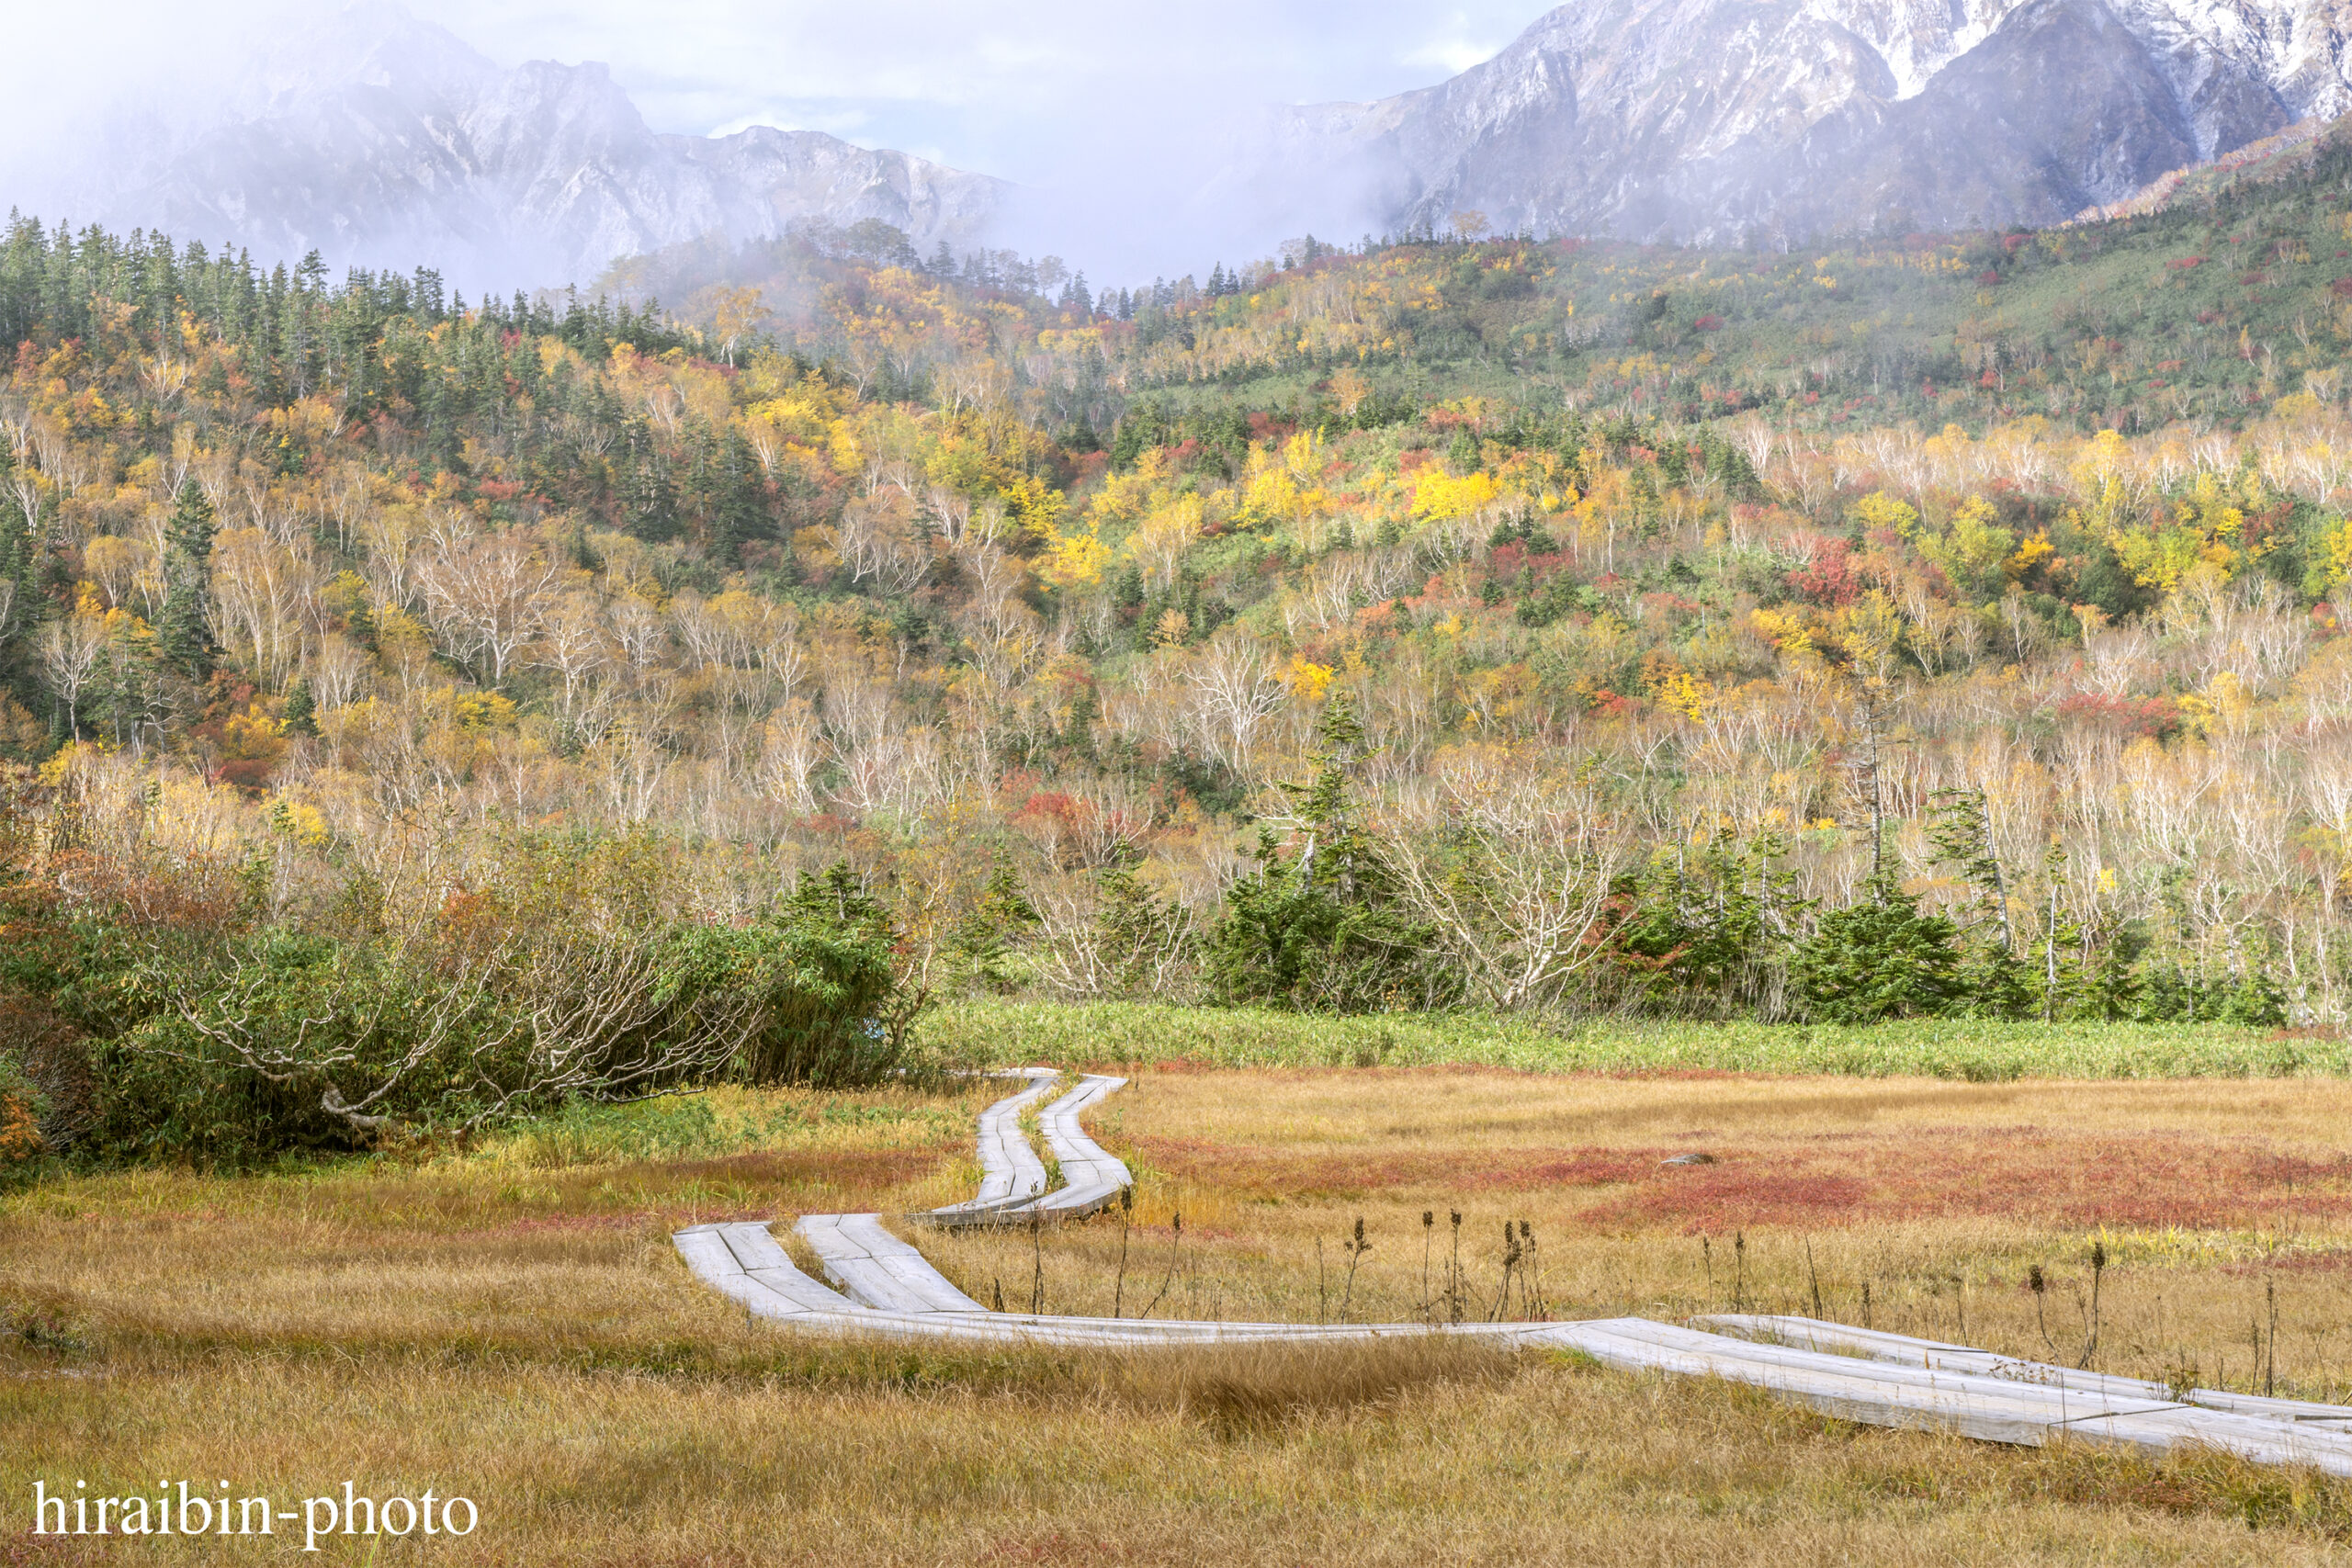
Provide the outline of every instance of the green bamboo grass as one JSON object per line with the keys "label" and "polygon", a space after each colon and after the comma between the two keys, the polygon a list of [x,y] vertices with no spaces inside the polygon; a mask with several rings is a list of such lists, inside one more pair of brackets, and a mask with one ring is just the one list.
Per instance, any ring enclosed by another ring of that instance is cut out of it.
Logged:
{"label": "green bamboo grass", "polygon": [[950,1003],[925,1016],[922,1027],[927,1055],[965,1066],[1152,1064],[1182,1061],[1233,1067],[1484,1066],[1537,1072],[1831,1074],[1868,1077],[1916,1076],[1985,1083],[2035,1077],[2097,1079],[2333,1076],[2352,1073],[2352,1042],[2227,1025],[2052,1023],[1931,1018],[1861,1026],[1528,1019],[1463,1014],[1337,1017],[1241,1009],[1204,1009],[1127,1002],[1057,1003],[977,999]]}

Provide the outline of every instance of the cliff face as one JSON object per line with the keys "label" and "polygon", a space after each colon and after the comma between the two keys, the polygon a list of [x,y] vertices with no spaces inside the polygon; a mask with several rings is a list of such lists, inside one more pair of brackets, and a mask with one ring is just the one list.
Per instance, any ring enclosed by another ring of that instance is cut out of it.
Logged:
{"label": "cliff face", "polygon": [[409,266],[425,258],[455,276],[537,284],[591,279],[615,258],[718,233],[735,240],[775,236],[794,221],[819,218],[844,226],[875,218],[905,231],[919,247],[973,241],[1009,189],[1002,182],[814,132],[756,128],[719,139],[655,134],[604,65],[535,62],[503,70],[447,33],[391,8],[358,7],[275,51],[220,113],[145,158],[137,176],[100,188],[84,204],[111,226],[156,225],[177,236],[248,246],[258,254],[296,258],[315,246],[332,262]]}
{"label": "cliff face", "polygon": [[1731,243],[1871,226],[1936,228],[2059,221],[2093,204],[2119,200],[2166,170],[2220,154],[2298,119],[2352,108],[2344,49],[2352,0],[1599,0],[1552,11],[1494,59],[1440,85],[1374,103],[1277,110],[1265,132],[1278,154],[1241,179],[1264,201],[1280,168],[1308,170],[1324,212],[1351,202],[1377,227],[1442,226],[1454,209],[1480,209],[1498,228]]}

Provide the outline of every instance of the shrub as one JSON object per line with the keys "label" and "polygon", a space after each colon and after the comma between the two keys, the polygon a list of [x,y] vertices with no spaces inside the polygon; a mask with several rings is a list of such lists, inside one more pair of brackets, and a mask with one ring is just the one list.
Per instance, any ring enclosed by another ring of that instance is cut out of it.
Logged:
{"label": "shrub", "polygon": [[0,1053],[0,1175],[28,1163],[44,1151],[46,1145],[40,1127],[45,1098],[24,1067],[11,1055]]}
{"label": "shrub", "polygon": [[472,1130],[575,1101],[615,1101],[701,1087],[724,1077],[834,1085],[876,1079],[907,1061],[909,1024],[924,998],[898,985],[889,920],[842,867],[810,880],[767,914],[738,925],[719,925],[684,903],[656,839],[520,840],[491,885],[453,894],[428,921],[393,930],[379,919],[345,924],[334,934],[219,919],[202,941],[139,928],[119,904],[96,904],[46,923],[47,938],[0,962],[90,1025],[91,1151],[101,1158],[244,1163],[292,1151],[362,1147],[384,1139]]}
{"label": "shrub", "polygon": [[531,1074],[531,1019],[496,994],[491,975],[472,966],[434,965],[428,954],[379,944],[348,944],[273,929],[231,944],[214,964],[195,968],[157,964],[148,980],[162,1005],[132,1027],[92,1046],[98,1093],[95,1152],[114,1158],[168,1157],[232,1164],[298,1149],[356,1146],[394,1129],[477,1124],[493,1115],[547,1103]]}
{"label": "shrub", "polygon": [[680,933],[671,941],[662,968],[664,994],[677,1005],[745,1006],[753,1011],[730,1066],[746,1080],[761,1084],[801,1082],[828,1086],[873,1081],[902,1064],[906,1047],[903,1029],[891,1027],[897,987],[888,944],[875,931],[836,925],[805,910],[791,910],[740,928],[703,927]]}

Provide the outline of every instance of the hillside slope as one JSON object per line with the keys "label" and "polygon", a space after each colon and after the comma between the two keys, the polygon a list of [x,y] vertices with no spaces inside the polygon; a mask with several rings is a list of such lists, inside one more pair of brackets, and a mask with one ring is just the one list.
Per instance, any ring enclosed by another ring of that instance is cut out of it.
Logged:
{"label": "hillside slope", "polygon": [[[1900,423],[1901,406],[1775,385],[1767,407],[1682,421],[1676,402],[1734,357],[1642,268],[1670,266],[1741,318],[1748,365],[1807,333],[1816,356],[1901,326],[1904,296],[2118,293],[2129,267],[2199,280],[2173,246],[2345,219],[2293,206],[2076,231],[1991,265],[1936,245],[1750,280],[1691,254],[1493,243],[1316,256],[1218,293],[1050,300],[1010,276],[948,278],[791,241],[756,253],[797,285],[767,339],[543,299],[467,307],[403,274],[328,287],[162,243],[14,230],[0,251],[0,337],[17,344],[0,389],[0,742],[19,789],[69,793],[74,840],[127,889],[164,885],[312,932],[424,929],[511,871],[518,834],[607,839],[678,908],[740,912],[832,861],[896,910],[924,983],[1359,1010],[1475,1002],[1839,1016],[1835,968],[1860,929],[1898,905],[1956,921],[1895,931],[1950,957],[1898,1006],[2110,1018],[2341,1018],[2352,988],[2338,926],[2352,841],[2352,644],[2338,634],[2352,580],[2352,429],[2326,354],[2257,411],[2262,354],[2214,372],[2242,426],[2202,416],[2137,434],[2098,428],[2089,396],[2125,368],[2067,355],[2030,392],[2068,417],[2003,413],[1999,384],[1920,390],[1945,423]],[[1501,363],[1526,311],[1563,311],[1563,285],[1635,297],[1606,327],[1659,345],[1523,341],[1541,375]]]}

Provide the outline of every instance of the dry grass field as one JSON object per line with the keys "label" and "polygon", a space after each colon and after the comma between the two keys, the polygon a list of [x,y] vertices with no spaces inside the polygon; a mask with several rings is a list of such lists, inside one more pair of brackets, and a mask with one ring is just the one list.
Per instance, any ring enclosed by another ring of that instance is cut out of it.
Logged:
{"label": "dry grass field", "polygon": [[[2154,1463],[2080,1448],[2032,1451],[1839,1425],[1737,1391],[1443,1348],[1110,1357],[812,1342],[755,1324],[687,1277],[666,1236],[693,1219],[926,1206],[969,1190],[973,1091],[741,1094],[572,1119],[488,1145],[231,1178],[164,1171],[52,1179],[0,1201],[0,1562],[259,1561],[301,1540],[41,1541],[25,1535],[34,1480],[128,1494],[166,1478],[232,1478],[239,1493],[462,1493],[481,1506],[481,1528],[462,1540],[334,1539],[316,1560],[502,1562],[1254,1563],[1914,1562],[2352,1562],[2352,1486],[2209,1457]],[[1907,1078],[1542,1076],[1487,1068],[1166,1069],[1147,1069],[1091,1123],[1138,1172],[1136,1210],[1063,1230],[922,1237],[931,1257],[976,1295],[1063,1312],[1387,1320],[1497,1311],[1505,1221],[1529,1227],[1504,1314],[1681,1314],[1741,1305],[1826,1314],[2122,1371],[2338,1398],[2352,1394],[2352,1086],[2331,1079],[1971,1083]]]}
{"label": "dry grass field", "polygon": [[[1972,1083],[1820,1077],[1532,1076],[1465,1068],[1146,1072],[1091,1121],[1139,1178],[1131,1235],[1114,1220],[1037,1237],[998,1232],[926,1245],[942,1269],[984,1300],[1000,1280],[1027,1306],[1041,1257],[1050,1311],[1134,1312],[1174,1269],[1160,1315],[1331,1319],[1495,1316],[1508,1223],[1526,1222],[1533,1246],[1501,1316],[1813,1310],[1843,1320],[2074,1363],[2091,1337],[2092,1244],[2104,1251],[2095,1359],[2101,1368],[2158,1377],[2188,1366],[2205,1382],[2352,1398],[2352,1083],[2332,1079]],[[1346,1281],[1357,1219],[1371,1247]]]}

